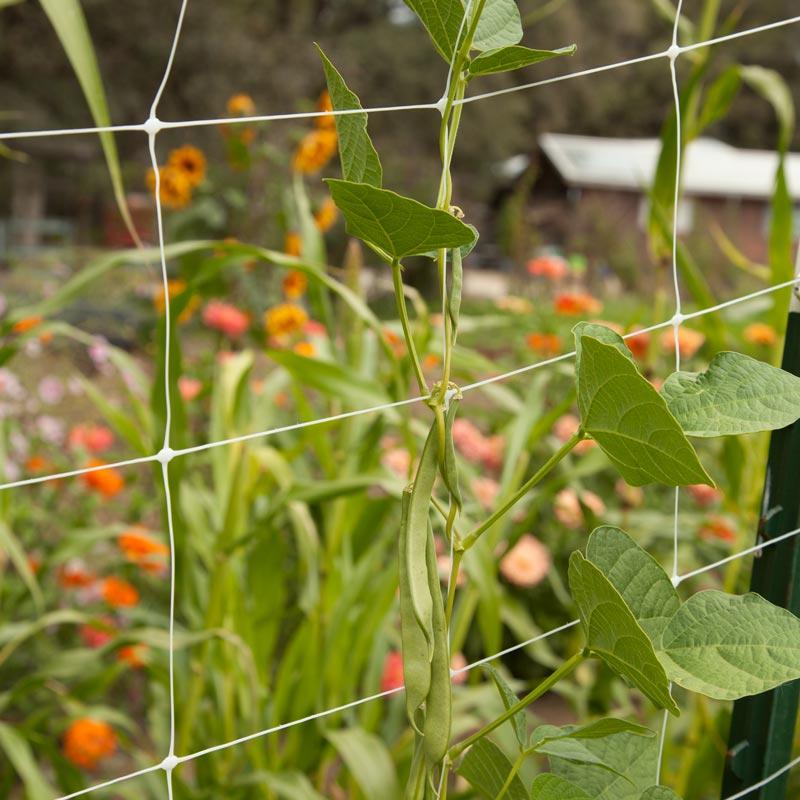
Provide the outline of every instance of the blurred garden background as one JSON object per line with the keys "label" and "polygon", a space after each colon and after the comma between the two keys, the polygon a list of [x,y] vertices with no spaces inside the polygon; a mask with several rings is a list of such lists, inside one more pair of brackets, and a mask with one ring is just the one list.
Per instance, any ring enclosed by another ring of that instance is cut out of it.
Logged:
{"label": "blurred garden background", "polygon": [[[128,226],[120,212],[101,142],[95,134],[5,140],[0,145],[0,483],[23,482],[0,494],[0,797],[40,800],[60,796],[161,761],[169,740],[168,640],[170,555],[160,468],[148,462],[106,466],[150,456],[161,447],[165,422],[164,359],[172,373],[172,448],[199,448],[169,465],[175,536],[175,681],[177,754],[190,753],[401,685],[396,558],[399,499],[424,439],[426,408],[418,404],[204,449],[202,445],[404,399],[416,393],[386,265],[349,239],[321,178],[340,174],[332,117],[235,123],[234,118],[329,109],[317,41],[366,107],[431,103],[441,95],[448,74],[413,15],[400,0],[190,0],[176,59],[158,111],[163,120],[230,121],[164,130],[157,140],[172,319],[166,320],[148,142],[141,130],[115,134]],[[674,116],[669,70],[658,60],[466,104],[454,167],[455,201],[482,237],[465,264],[465,297],[452,379],[463,385],[569,352],[573,324],[590,318],[627,333],[671,319],[674,309],[670,247]],[[791,25],[693,52],[679,63],[687,147],[678,220],[683,311],[701,309],[791,278],[800,220],[800,142],[792,113],[800,94],[797,28]],[[566,560],[599,520],[623,526],[665,564],[672,557],[673,491],[625,484],[588,440],[467,557],[452,630],[458,668],[570,621],[576,614],[565,586]],[[175,771],[179,798],[391,798],[400,797],[413,742],[401,698],[392,696],[187,762]],[[567,359],[468,392],[453,434],[461,460],[466,519],[475,519],[513,492],[577,427],[572,363]],[[660,51],[670,43],[674,10],[669,0],[520,0],[526,45],[551,48],[577,44],[576,55],[487,79],[481,90],[501,89]],[[93,126],[93,116],[54,26],[39,1],[0,0],[0,130],[22,131]],[[691,487],[681,493],[679,563],[682,574],[753,544],[769,437],[749,436],[700,443],[698,450],[719,488]],[[176,0],[82,0],[112,122],[142,124],[165,70],[180,5]],[[790,295],[787,289],[691,321],[680,330],[683,368],[702,370],[718,350],[734,349],[779,365]],[[665,779],[686,800],[718,798],[731,706],[678,691],[684,714],[669,725]],[[387,187],[433,202],[439,177],[438,112],[421,110],[370,115],[370,131],[382,156]],[[661,717],[599,664],[584,664],[571,680],[530,709],[534,719],[561,724],[603,713],[632,716],[657,729]],[[686,0],[683,44],[784,19],[798,12],[792,0]],[[407,298],[426,375],[440,375],[442,318],[430,259],[409,260]],[[546,674],[581,641],[573,628],[494,662],[519,692]],[[458,673],[454,729],[466,733],[504,707],[484,671]],[[675,367],[672,327],[627,340],[642,372],[657,386]],[[750,560],[744,558],[686,582],[688,589],[747,590]],[[107,798],[166,798],[164,775],[156,771],[95,793]],[[89,466],[103,469],[25,484],[25,480]],[[450,796],[474,798],[464,783]],[[786,797],[800,797],[798,777]]]}

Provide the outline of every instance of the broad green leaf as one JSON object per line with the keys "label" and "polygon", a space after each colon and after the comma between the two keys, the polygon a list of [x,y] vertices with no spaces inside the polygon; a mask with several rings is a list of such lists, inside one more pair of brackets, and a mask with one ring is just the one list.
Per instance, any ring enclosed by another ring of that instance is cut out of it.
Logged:
{"label": "broad green leaf", "polygon": [[635,365],[612,344],[608,344],[588,335],[578,337],[579,359],[577,367],[578,403],[584,430],[592,436],[629,484],[637,486],[653,482],[674,486],[713,482],[701,465],[695,452],[661,396],[638,371]]}
{"label": "broad green leaf", "polygon": [[800,678],[800,620],[788,610],[776,606],[754,593],[736,597],[712,589],[695,594],[683,604],[665,628],[657,655],[671,680],[683,687],[716,699],[730,700],[767,691],[785,682]]}
{"label": "broad green leaf", "polygon": [[651,786],[641,796],[641,800],[682,800],[673,790],[664,786]]}
{"label": "broad green leaf", "polygon": [[[492,664],[486,664],[483,668],[494,682],[506,710],[509,709],[517,703],[519,699],[507,683],[499,671]],[[526,712],[521,710],[510,719],[515,735],[520,748],[524,748],[527,743],[527,729]]]}
{"label": "broad green leaf", "polygon": [[404,197],[394,192],[365,184],[333,179],[327,179],[333,200],[345,216],[347,233],[362,239],[388,261],[398,260],[408,256],[422,254],[432,249],[453,248],[471,243],[474,237],[472,229],[445,211],[428,207],[410,198]]}
{"label": "broad green leaf", "polygon": [[580,370],[582,351],[582,339],[585,335],[591,337],[609,345],[613,345],[619,352],[633,363],[633,356],[624,339],[615,331],[602,324],[582,321],[576,324],[572,329],[574,337],[576,349],[576,371]]}
{"label": "broad green leaf", "polygon": [[[555,757],[550,757],[551,770],[559,777],[582,789],[592,800],[640,800],[641,793],[651,785],[655,774],[658,756],[658,737],[646,737],[622,733],[616,736],[586,741],[586,745],[592,748],[601,760],[610,765],[621,774],[617,774],[601,767],[588,764],[579,764]],[[582,800],[579,794],[575,800]]]}
{"label": "broad green leaf", "polygon": [[[477,244],[479,237],[479,232],[475,226],[467,223],[467,227],[473,232],[473,240],[468,244],[457,248],[460,254],[462,260],[468,256]],[[438,259],[440,250],[436,249],[420,254],[433,259]]]}
{"label": "broad green leaf", "polygon": [[[351,181],[361,182],[380,187],[382,182],[382,169],[378,154],[367,132],[368,116],[365,112],[357,114],[338,115],[334,116],[338,137],[343,179]],[[333,108],[338,111],[362,108],[359,98],[349,89],[338,71],[317,44],[317,49],[323,64],[329,94]]]}
{"label": "broad green leaf", "polygon": [[[79,82],[92,116],[97,127],[108,127],[112,125],[104,88],[91,38],[82,8],[78,0],[40,0],[41,5],[56,33],[64,49]],[[127,228],[136,244],[140,242],[126,202],[119,158],[113,133],[106,131],[98,134],[105,157],[117,205]]]}
{"label": "broad green leaf", "polygon": [[50,800],[59,793],[47,783],[27,740],[10,725],[0,722],[0,748],[5,754],[8,761],[21,779],[25,787],[25,795],[28,800]]}
{"label": "broad green leaf", "polygon": [[496,50],[517,44],[522,38],[523,33],[521,19],[516,0],[486,0],[480,19],[478,23],[472,45],[476,49],[482,51]]}
{"label": "broad green leaf", "polygon": [[615,587],[592,562],[586,560],[581,553],[576,551],[570,557],[568,576],[571,592],[580,612],[581,622],[586,636],[587,646],[591,653],[605,661],[613,670],[637,687],[659,707],[666,708],[676,716],[680,713],[670,693],[667,676],[654,651],[652,643]]}
{"label": "broad green leaf", "polygon": [[595,564],[615,587],[651,641],[658,642],[664,627],[680,606],[680,600],[676,590],[667,574],[658,562],[618,527],[603,526],[594,530],[589,538],[586,553],[588,560]]}
{"label": "broad green leaf", "polygon": [[473,59],[469,66],[470,75],[476,76],[510,71],[518,69],[556,57],[575,54],[576,49],[575,45],[554,50],[537,50],[518,45],[487,51]]}
{"label": "broad green leaf", "polygon": [[382,740],[374,734],[358,727],[326,732],[325,736],[334,746],[366,797],[372,800],[395,800],[400,795],[398,782],[394,764],[391,755]]}
{"label": "broad green leaf", "polygon": [[448,63],[452,61],[464,14],[464,8],[461,0],[403,0],[406,4],[415,12],[427,30],[437,50]]}
{"label": "broad green leaf", "polygon": [[531,800],[591,800],[590,796],[578,786],[554,774],[546,773],[537,776],[531,787]]}
{"label": "broad green leaf", "polygon": [[735,352],[722,352],[715,356],[705,373],[676,372],[670,375],[662,388],[662,394],[670,410],[688,436],[707,437],[742,434],[782,428],[793,423],[800,415],[800,378],[779,368]]}
{"label": "broad green leaf", "polygon": [[[495,800],[505,783],[512,768],[511,762],[502,750],[488,738],[482,738],[471,746],[458,769],[459,774],[465,779],[487,800]],[[527,800],[528,795],[521,780],[517,774],[512,780],[504,796],[510,800]]]}

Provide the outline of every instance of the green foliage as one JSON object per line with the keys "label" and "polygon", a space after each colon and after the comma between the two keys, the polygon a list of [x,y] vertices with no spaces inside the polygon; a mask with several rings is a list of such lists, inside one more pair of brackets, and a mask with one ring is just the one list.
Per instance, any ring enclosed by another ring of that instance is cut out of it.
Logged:
{"label": "green foliage", "polygon": [[531,787],[531,800],[590,800],[590,795],[586,794],[580,787],[563,778],[553,774],[547,773],[537,776]]}
{"label": "green foliage", "polygon": [[[465,779],[488,800],[495,800],[498,796],[512,770],[512,764],[500,748],[489,739],[484,738],[476,742],[464,758],[458,769],[459,774]],[[528,795],[520,778],[516,774],[506,790],[506,797],[510,800],[528,800]]]}
{"label": "green foliage", "polygon": [[383,742],[376,735],[358,727],[350,727],[345,729],[327,732],[326,736],[332,743],[348,767],[365,796],[377,800],[396,800],[399,794],[399,788],[395,768],[390,754]]}
{"label": "green foliage", "polygon": [[[483,668],[489,675],[496,687],[506,711],[516,704],[517,698],[513,691],[498,670],[492,664],[487,664]],[[521,710],[510,718],[515,736],[520,749],[524,749],[527,744],[527,726],[525,710]]]}
{"label": "green foliage", "polygon": [[334,200],[346,219],[348,233],[362,239],[388,262],[423,253],[432,249],[457,247],[471,243],[474,237],[470,228],[447,212],[425,206],[417,201],[400,195],[394,192],[365,184],[332,179],[327,182]]}
{"label": "green foliage", "polygon": [[561,56],[572,55],[577,51],[574,45],[554,50],[539,50],[515,45],[488,51],[472,59],[469,65],[469,73],[474,76],[486,75],[514,70],[557,57]]}
{"label": "green foliage", "polygon": [[464,14],[464,10],[462,0],[403,0],[416,13],[428,31],[436,49],[448,63],[452,60],[457,42]]}
{"label": "green foliage", "polygon": [[669,409],[688,436],[711,437],[742,434],[781,428],[794,422],[800,415],[800,378],[768,364],[736,352],[724,352],[716,355],[704,373],[677,372],[669,376],[662,389],[662,394]]}
{"label": "green foliage", "polygon": [[516,0],[485,0],[482,13],[478,22],[472,46],[479,51],[491,51],[516,45],[522,38],[523,33],[521,19]]}
{"label": "green foliage", "polygon": [[[382,181],[382,168],[378,154],[367,132],[368,118],[366,113],[339,115],[334,116],[339,142],[339,150],[342,167],[342,176],[345,180],[360,183],[365,183],[380,188]],[[318,51],[323,64],[331,103],[335,111],[358,109],[362,107],[358,98],[347,86],[342,77],[318,45]]]}
{"label": "green foliage", "polygon": [[628,483],[637,486],[657,481],[669,485],[684,485],[713,482],[700,463],[694,450],[662,398],[649,382],[641,376],[631,358],[622,353],[619,345],[608,344],[578,329],[576,333],[578,402],[583,430],[594,438]]}

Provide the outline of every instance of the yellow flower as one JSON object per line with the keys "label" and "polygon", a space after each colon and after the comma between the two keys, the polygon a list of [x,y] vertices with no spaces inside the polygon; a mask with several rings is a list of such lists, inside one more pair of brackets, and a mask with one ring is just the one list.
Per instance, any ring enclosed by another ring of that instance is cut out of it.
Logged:
{"label": "yellow flower", "polygon": [[298,146],[293,158],[292,165],[295,171],[303,173],[315,173],[324,167],[337,151],[337,135],[335,129],[319,128],[306,134]]}
{"label": "yellow flower", "polygon": [[168,167],[173,167],[183,173],[187,178],[193,188],[202,182],[206,173],[206,159],[203,153],[200,149],[190,145],[186,145],[171,151],[168,162]]}
{"label": "yellow flower", "polygon": [[331,113],[333,109],[332,103],[329,94],[327,90],[323,90],[317,102],[317,111],[322,112],[326,112],[321,116],[315,118],[315,124],[318,128],[325,129],[335,129],[335,116]]}
{"label": "yellow flower", "polygon": [[[159,193],[161,204],[167,208],[177,209],[185,207],[191,199],[192,185],[186,174],[173,166],[159,167],[160,186]],[[148,187],[153,194],[156,188],[156,175],[152,168],[148,172],[146,180]]]}
{"label": "yellow flower", "polygon": [[255,106],[254,102],[250,96],[244,93],[238,93],[233,95],[228,99],[226,107],[228,115],[232,117],[237,116],[253,116],[255,113]]}
{"label": "yellow flower", "polygon": [[[178,316],[178,323],[185,323],[189,321],[201,303],[201,299],[197,295],[193,295],[182,312]],[[183,293],[187,287],[186,281],[180,279],[170,279],[168,282],[168,290],[170,299],[171,299]],[[163,314],[165,309],[165,300],[163,286],[159,286],[156,291],[153,297],[154,307],[159,314]]]}
{"label": "yellow flower", "polygon": [[295,270],[291,270],[284,278],[282,282],[283,291],[286,297],[291,300],[297,299],[301,297],[305,294],[307,287],[307,280],[305,276],[302,272]]}
{"label": "yellow flower", "polygon": [[297,354],[311,359],[315,354],[315,348],[313,343],[308,341],[301,341],[294,346],[293,351]]}
{"label": "yellow flower", "polygon": [[264,316],[265,326],[270,336],[284,336],[301,330],[309,318],[304,309],[296,304],[284,303],[267,310]]}
{"label": "yellow flower", "polygon": [[328,231],[336,222],[338,215],[338,209],[331,197],[327,197],[323,202],[319,209],[314,216],[316,226],[319,231],[323,233]]}
{"label": "yellow flower", "polygon": [[291,231],[286,233],[284,241],[284,252],[288,255],[296,257],[300,257],[302,250],[302,241],[300,235],[296,232]]}

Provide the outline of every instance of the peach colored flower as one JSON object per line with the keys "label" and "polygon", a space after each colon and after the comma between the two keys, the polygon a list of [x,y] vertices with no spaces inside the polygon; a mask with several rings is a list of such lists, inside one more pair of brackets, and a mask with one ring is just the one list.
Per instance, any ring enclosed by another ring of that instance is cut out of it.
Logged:
{"label": "peach colored flower", "polygon": [[403,660],[400,651],[390,651],[385,658],[381,681],[381,691],[388,691],[402,687],[404,678],[403,669]]}
{"label": "peach colored flower", "polygon": [[630,486],[624,479],[620,478],[615,482],[615,492],[622,502],[625,507],[630,508],[640,507],[644,501],[644,492],[642,488]]}
{"label": "peach colored flower", "polygon": [[490,510],[494,505],[500,490],[500,484],[495,480],[488,477],[475,477],[471,483],[471,490],[482,507]]}
{"label": "peach colored flower", "polygon": [[423,359],[423,368],[430,371],[436,369],[441,363],[441,358],[437,355],[433,353],[430,353],[425,355]]}
{"label": "peach colored flower", "polygon": [[466,671],[459,671],[466,667],[468,663],[463,653],[459,651],[452,654],[450,665],[451,670],[455,674],[452,674],[451,678],[453,685],[461,685],[466,683],[468,675]]}
{"label": "peach colored flower", "polygon": [[411,456],[407,449],[400,447],[393,447],[384,451],[381,457],[381,462],[383,466],[404,480],[408,478],[411,462]]}
{"label": "peach colored flower", "polygon": [[722,492],[718,489],[704,484],[697,484],[695,485],[688,485],[686,488],[693,500],[699,505],[703,507],[707,507],[717,504],[722,500],[723,496]]}
{"label": "peach colored flower", "polygon": [[527,587],[533,587],[543,580],[549,571],[551,564],[551,557],[548,549],[540,541],[530,534],[525,534],[517,542],[502,558],[499,565],[500,572],[507,581],[518,586]]}
{"label": "peach colored flower", "polygon": [[551,357],[559,354],[562,350],[562,342],[560,337],[556,334],[542,333],[531,333],[526,338],[526,343],[529,348],[540,356],[547,357]]}
{"label": "peach colored flower", "polygon": [[239,337],[247,331],[250,323],[249,315],[230,304],[215,300],[208,303],[203,311],[202,320],[207,327],[217,330],[234,339]]}
{"label": "peach colored flower", "polygon": [[775,345],[778,340],[778,335],[774,328],[767,324],[763,323],[752,323],[746,327],[743,333],[744,339],[751,344],[767,347]]}
{"label": "peach colored flower", "polygon": [[[705,341],[705,336],[699,332],[681,325],[678,329],[678,346],[681,357],[690,358],[696,354]],[[660,344],[664,350],[671,353],[675,353],[675,341],[673,329],[665,330],[660,339]]]}
{"label": "peach colored flower", "polygon": [[390,329],[385,328],[383,332],[385,340],[392,350],[396,358],[402,358],[406,352],[405,342],[402,337]]}
{"label": "peach colored flower", "polygon": [[316,320],[308,319],[303,326],[303,330],[306,335],[310,337],[316,337],[321,338],[327,336],[327,330],[323,324]]}
{"label": "peach colored flower", "polygon": [[322,169],[335,154],[337,150],[337,134],[335,128],[318,128],[306,134],[298,145],[292,160],[292,167],[297,172],[309,174],[314,173]]}
{"label": "peach colored flower", "polygon": [[[556,421],[553,430],[555,436],[560,442],[565,443],[576,433],[580,426],[580,421],[577,416],[570,414],[565,414]],[[583,453],[592,448],[596,447],[596,442],[592,439],[584,439],[576,445],[573,452],[577,454]]]}
{"label": "peach colored flower", "polygon": [[533,305],[528,299],[510,295],[499,298],[495,301],[495,306],[502,311],[507,311],[514,314],[527,314],[533,312]]}
{"label": "peach colored flower", "polygon": [[133,585],[126,581],[116,577],[112,576],[103,580],[101,589],[104,600],[111,606],[117,608],[132,607],[137,605],[139,601],[139,594],[137,589]]}
{"label": "peach colored flower", "polygon": [[526,269],[531,276],[542,277],[552,281],[561,281],[568,275],[569,271],[568,263],[560,256],[541,256],[529,260],[526,265]]}
{"label": "peach colored flower", "polygon": [[74,721],[66,730],[63,742],[63,751],[66,758],[77,766],[87,770],[93,770],[100,761],[110,756],[117,750],[117,737],[110,725],[106,722],[89,718],[83,718]]}
{"label": "peach colored flower", "polygon": [[597,314],[602,311],[603,305],[598,299],[587,293],[581,292],[565,292],[556,296],[554,303],[554,308],[557,314],[564,315],[573,316]]}
{"label": "peach colored flower", "polygon": [[38,474],[42,474],[53,470],[53,464],[46,458],[40,455],[33,455],[28,458],[25,463],[25,467],[28,472]]}
{"label": "peach colored flower", "polygon": [[186,376],[181,376],[178,380],[178,387],[182,398],[185,402],[189,402],[197,397],[201,391],[203,386],[202,381],[198,379]]}
{"label": "peach colored flower", "polygon": [[463,418],[458,418],[453,422],[452,429],[452,433],[453,441],[456,447],[469,462],[478,463],[482,461],[486,451],[485,438],[481,432],[470,420]]}
{"label": "peach colored flower", "polygon": [[607,508],[601,498],[593,492],[585,491],[579,495],[573,488],[567,487],[556,494],[553,507],[556,518],[564,526],[571,529],[579,529],[585,521],[582,505],[587,507],[595,516],[602,516]]}
{"label": "peach colored flower", "polygon": [[[112,498],[121,492],[124,487],[125,482],[121,474],[116,468],[110,467],[96,469],[91,472],[83,473],[82,478],[83,482],[89,487],[97,491],[106,498]],[[96,458],[90,460],[87,467],[103,467],[106,462]]]}
{"label": "peach colored flower", "polygon": [[70,447],[83,449],[91,453],[101,453],[111,448],[114,442],[114,435],[111,429],[103,425],[87,424],[77,424],[71,429],[68,436],[68,443]]}

